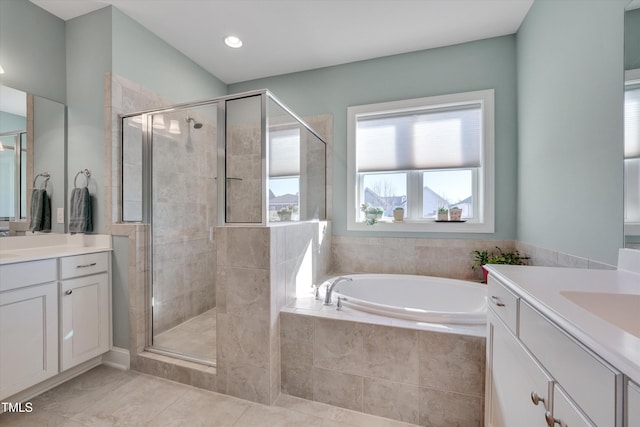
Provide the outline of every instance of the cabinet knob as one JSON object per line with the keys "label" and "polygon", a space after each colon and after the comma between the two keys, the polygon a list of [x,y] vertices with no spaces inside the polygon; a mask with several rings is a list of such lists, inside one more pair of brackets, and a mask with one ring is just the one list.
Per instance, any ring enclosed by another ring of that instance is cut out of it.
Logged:
{"label": "cabinet knob", "polygon": [[531,399],[533,403],[533,404],[537,406],[540,402],[545,403],[545,399],[544,398],[539,396],[535,391],[532,391],[531,394]]}
{"label": "cabinet knob", "polygon": [[546,422],[549,427],[553,427],[557,424],[561,427],[566,427],[566,425],[562,420],[554,418],[551,412],[546,410],[545,414],[545,418]]}
{"label": "cabinet knob", "polygon": [[66,291],[65,290],[65,295],[71,295],[73,291],[70,289]]}

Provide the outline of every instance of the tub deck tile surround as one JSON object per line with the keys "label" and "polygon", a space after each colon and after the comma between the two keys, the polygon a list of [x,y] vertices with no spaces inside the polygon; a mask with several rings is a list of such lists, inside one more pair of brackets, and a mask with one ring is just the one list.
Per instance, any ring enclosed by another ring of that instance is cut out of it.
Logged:
{"label": "tub deck tile surround", "polygon": [[482,420],[483,402],[485,338],[481,336],[463,335],[364,323],[356,318],[326,318],[295,312],[281,312],[282,392],[289,395],[414,424],[433,426],[479,426]]}

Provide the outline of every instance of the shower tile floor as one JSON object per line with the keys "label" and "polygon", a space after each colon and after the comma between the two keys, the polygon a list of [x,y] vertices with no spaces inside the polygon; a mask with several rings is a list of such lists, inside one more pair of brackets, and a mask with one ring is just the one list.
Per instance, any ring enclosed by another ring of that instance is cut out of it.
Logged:
{"label": "shower tile floor", "polygon": [[189,426],[251,427],[255,426],[290,427],[407,427],[412,425],[284,395],[280,395],[274,406],[263,405],[177,383],[132,371],[124,371],[102,365],[95,368],[65,383],[30,400],[33,410],[29,413],[0,413],[0,426],[5,427],[55,427],[59,426],[78,427],[101,426]]}
{"label": "shower tile floor", "polygon": [[216,361],[216,309],[213,308],[178,325],[154,337],[153,343],[154,347],[180,353],[200,359],[210,361]]}

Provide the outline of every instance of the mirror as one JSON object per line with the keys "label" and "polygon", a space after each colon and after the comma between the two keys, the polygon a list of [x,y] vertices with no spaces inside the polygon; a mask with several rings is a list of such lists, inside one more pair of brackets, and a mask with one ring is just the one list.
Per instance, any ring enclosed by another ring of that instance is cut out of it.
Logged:
{"label": "mirror", "polygon": [[625,247],[640,249],[640,0],[632,0],[625,10],[624,47],[625,91],[625,156],[624,161],[625,197],[625,216],[624,235]]}
{"label": "mirror", "polygon": [[[9,223],[20,234],[28,233],[31,203],[30,196],[34,188],[44,188],[50,200],[51,214],[51,233],[62,233],[66,232],[66,215],[64,211],[66,200],[66,106],[60,103],[5,86],[0,86],[0,132],[3,151],[0,151],[0,237],[9,235]],[[62,217],[58,218],[58,209],[62,209]]]}

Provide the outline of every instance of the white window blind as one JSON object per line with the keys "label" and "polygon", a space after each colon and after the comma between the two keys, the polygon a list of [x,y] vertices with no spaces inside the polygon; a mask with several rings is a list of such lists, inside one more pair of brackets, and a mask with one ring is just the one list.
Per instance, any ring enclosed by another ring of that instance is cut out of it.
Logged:
{"label": "white window blind", "polygon": [[270,130],[269,137],[269,177],[275,177],[296,176],[300,174],[300,132],[299,128],[288,129]]}
{"label": "white window blind", "polygon": [[624,159],[635,159],[640,158],[640,84],[625,90],[624,123]]}
{"label": "white window blind", "polygon": [[482,129],[482,111],[480,102],[461,106],[415,110],[389,113],[367,114],[358,116],[356,130],[357,172],[459,168],[481,167]]}

